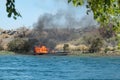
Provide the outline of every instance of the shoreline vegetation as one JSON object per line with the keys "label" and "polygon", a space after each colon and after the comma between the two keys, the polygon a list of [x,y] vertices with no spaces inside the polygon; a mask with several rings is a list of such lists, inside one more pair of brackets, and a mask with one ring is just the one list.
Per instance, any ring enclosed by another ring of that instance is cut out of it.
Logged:
{"label": "shoreline vegetation", "polygon": [[104,53],[99,52],[93,53],[82,53],[79,51],[74,51],[69,54],[70,55],[75,56],[73,55],[78,56],[89,56],[93,57],[106,56],[120,56],[120,51],[109,51],[106,53],[102,52]]}
{"label": "shoreline vegetation", "polygon": [[[110,56],[120,56],[120,51],[108,51],[107,53],[103,53],[97,52],[99,53],[95,52],[97,53],[83,53],[80,51],[70,51],[72,52],[68,53],[69,54],[65,56],[77,56],[90,57],[97,57],[108,56],[112,57]],[[33,55],[35,54],[27,52],[21,53],[17,53],[9,51],[0,51],[0,55],[19,55],[19,54],[24,55]],[[26,53],[27,54],[25,54],[25,53]],[[42,56],[42,55],[41,54],[41,56]]]}
{"label": "shoreline vegetation", "polygon": [[[71,52],[67,54],[69,55],[84,56],[119,56],[120,54],[120,46],[118,45],[119,41],[114,34],[114,33],[112,30],[108,31],[108,30],[94,27],[84,28],[74,29],[76,28],[58,28],[42,29],[41,33],[39,30],[26,28],[27,27],[21,27],[21,28],[14,30],[1,30],[0,33],[0,54],[16,54],[29,55],[33,55],[36,45],[37,47],[44,46],[47,48],[48,52],[53,53],[55,52],[57,55],[57,52]],[[104,33],[101,31],[105,30]],[[39,29],[38,27],[37,29]]]}
{"label": "shoreline vegetation", "polygon": [[9,51],[0,51],[0,55],[14,55],[16,53]]}

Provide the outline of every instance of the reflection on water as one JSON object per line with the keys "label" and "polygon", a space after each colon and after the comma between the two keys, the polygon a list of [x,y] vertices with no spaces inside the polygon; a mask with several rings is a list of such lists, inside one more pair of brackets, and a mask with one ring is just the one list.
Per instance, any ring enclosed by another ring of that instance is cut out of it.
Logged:
{"label": "reflection on water", "polygon": [[120,79],[120,57],[86,57],[68,56],[33,56],[15,55],[3,55],[1,56],[0,57],[0,80],[71,80],[88,79]]}

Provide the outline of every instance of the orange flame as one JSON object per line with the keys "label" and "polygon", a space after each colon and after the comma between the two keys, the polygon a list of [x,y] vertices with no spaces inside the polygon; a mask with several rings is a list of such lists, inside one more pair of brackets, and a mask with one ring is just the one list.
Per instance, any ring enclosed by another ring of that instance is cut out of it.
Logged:
{"label": "orange flame", "polygon": [[39,46],[41,47],[37,46],[33,49],[36,49],[34,50],[36,54],[47,54],[48,52],[48,48],[45,46]]}

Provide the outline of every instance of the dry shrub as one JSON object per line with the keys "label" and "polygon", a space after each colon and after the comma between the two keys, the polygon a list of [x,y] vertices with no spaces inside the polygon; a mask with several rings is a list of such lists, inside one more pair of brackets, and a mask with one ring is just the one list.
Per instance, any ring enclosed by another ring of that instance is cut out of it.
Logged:
{"label": "dry shrub", "polygon": [[[69,46],[69,51],[80,51],[84,52],[90,50],[88,49],[90,48],[85,45],[80,45],[76,46],[72,44],[68,44]],[[63,50],[64,44],[59,44],[54,48],[58,50]]]}
{"label": "dry shrub", "polygon": [[2,38],[7,38],[11,37],[7,34],[2,34],[1,36],[0,34],[0,38],[4,39]]}
{"label": "dry shrub", "polygon": [[57,45],[56,45],[55,49],[59,50],[63,50],[63,48],[64,44],[59,44]]}
{"label": "dry shrub", "polygon": [[77,46],[71,44],[69,48],[70,48],[71,51],[76,51],[77,50]]}
{"label": "dry shrub", "polygon": [[114,49],[114,47],[110,46],[108,46],[107,49],[109,51],[113,51]]}
{"label": "dry shrub", "polygon": [[83,45],[79,45],[78,48],[80,51],[84,52],[89,50],[89,46],[88,48],[87,46],[82,44]]}

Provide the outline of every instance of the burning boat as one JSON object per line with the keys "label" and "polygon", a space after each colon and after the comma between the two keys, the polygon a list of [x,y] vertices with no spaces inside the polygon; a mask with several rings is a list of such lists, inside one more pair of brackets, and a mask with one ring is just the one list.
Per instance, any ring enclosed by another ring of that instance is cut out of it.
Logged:
{"label": "burning boat", "polygon": [[45,46],[43,45],[38,45],[40,46],[35,46],[34,49],[34,54],[37,55],[67,55],[69,53],[67,52],[60,52],[52,50],[51,50]]}
{"label": "burning boat", "polygon": [[45,46],[43,45],[41,46],[35,46],[34,49],[34,53],[37,55],[48,54],[49,53],[49,49]]}

